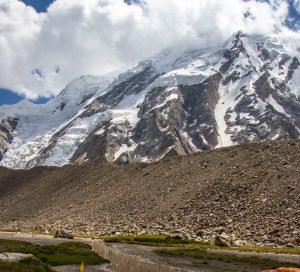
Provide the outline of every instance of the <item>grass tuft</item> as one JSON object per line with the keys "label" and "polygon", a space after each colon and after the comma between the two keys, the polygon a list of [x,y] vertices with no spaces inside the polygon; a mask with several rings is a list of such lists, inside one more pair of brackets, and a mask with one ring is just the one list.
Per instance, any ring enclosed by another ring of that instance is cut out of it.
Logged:
{"label": "grass tuft", "polygon": [[28,258],[18,263],[8,262],[4,262],[0,261],[0,272],[53,272],[55,271],[51,269],[49,265],[43,263],[38,261],[38,260],[30,258]]}

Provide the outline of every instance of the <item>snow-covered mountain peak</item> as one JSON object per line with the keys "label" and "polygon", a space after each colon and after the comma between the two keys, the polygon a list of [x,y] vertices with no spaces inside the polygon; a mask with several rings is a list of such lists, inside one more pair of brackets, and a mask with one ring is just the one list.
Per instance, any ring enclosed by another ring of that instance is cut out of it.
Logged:
{"label": "snow-covered mountain peak", "polygon": [[14,168],[27,168],[39,165],[62,165],[68,163],[80,163],[105,160],[121,163],[140,161],[154,161],[178,154],[182,155],[214,148],[269,139],[288,139],[300,137],[300,70],[299,56],[288,49],[282,38],[276,35],[270,37],[246,35],[240,32],[235,34],[223,44],[212,47],[187,50],[168,48],[148,59],[140,62],[137,66],[118,76],[115,80],[100,77],[84,76],[73,81],[56,97],[44,105],[34,105],[26,102],[13,106],[0,107],[0,155],[1,165]]}
{"label": "snow-covered mountain peak", "polygon": [[58,96],[54,98],[52,102],[56,103],[58,102],[66,104],[70,103],[73,105],[75,102],[77,105],[81,105],[89,99],[95,95],[101,95],[109,85],[112,82],[113,78],[108,76],[104,77],[104,76],[100,77],[96,76],[82,76],[74,80],[69,84],[66,87]]}

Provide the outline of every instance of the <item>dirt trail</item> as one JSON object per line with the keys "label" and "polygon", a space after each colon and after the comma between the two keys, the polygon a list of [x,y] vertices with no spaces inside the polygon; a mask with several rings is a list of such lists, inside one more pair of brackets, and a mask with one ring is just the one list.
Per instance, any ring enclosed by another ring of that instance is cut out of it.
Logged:
{"label": "dirt trail", "polygon": [[76,237],[73,239],[71,239],[53,238],[53,235],[32,234],[28,233],[14,232],[1,232],[0,230],[0,239],[9,240],[13,240],[24,241],[29,242],[35,244],[37,243],[45,245],[56,245],[61,243],[70,242],[82,242],[86,244],[92,245],[92,239],[88,238],[80,238]]}
{"label": "dirt trail", "polygon": [[[207,272],[238,272],[242,271],[253,272],[259,272],[270,267],[264,267],[264,265],[254,264],[232,260],[231,262],[226,262],[218,260],[208,259],[199,259],[184,257],[177,257],[157,254],[154,250],[163,249],[174,249],[174,248],[146,246],[140,245],[118,244],[107,244],[107,246],[115,251],[131,256],[137,256],[146,261],[147,262],[168,265],[172,267],[180,268],[184,271]],[[300,255],[293,255],[265,253],[246,252],[223,250],[209,250],[209,252],[221,254],[227,254],[244,257],[254,257],[274,260],[280,262],[291,262],[300,265]]]}

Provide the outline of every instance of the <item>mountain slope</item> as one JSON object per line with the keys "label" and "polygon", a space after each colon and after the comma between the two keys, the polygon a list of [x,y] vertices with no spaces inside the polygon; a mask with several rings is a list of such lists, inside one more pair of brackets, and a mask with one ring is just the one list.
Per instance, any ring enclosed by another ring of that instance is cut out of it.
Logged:
{"label": "mountain slope", "polygon": [[78,233],[101,234],[118,232],[133,233],[161,233],[166,234],[179,232],[190,237],[203,234],[202,239],[212,240],[215,234],[223,229],[227,234],[234,235],[239,239],[258,244],[289,244],[300,245],[300,185],[299,181],[300,161],[300,141],[270,141],[219,149],[194,155],[169,158],[153,164],[133,164],[122,166],[103,162],[95,164],[88,163],[82,166],[68,165],[61,167],[38,167],[28,170],[13,170],[0,167],[0,228],[30,230],[36,227],[40,231],[50,230],[54,231],[62,227]]}
{"label": "mountain slope", "polygon": [[119,76],[117,80],[110,81],[94,78],[83,78],[70,84],[60,95],[44,106],[34,106],[24,102],[13,107],[0,107],[1,129],[4,136],[0,135],[0,153],[2,157],[1,165],[14,168],[28,168],[38,165],[63,165],[69,163],[83,163],[87,161],[100,161],[104,160],[122,163],[141,161],[156,161],[168,156],[188,154],[204,150],[269,139],[298,139],[300,135],[300,67],[297,53],[289,52],[279,37],[247,36],[238,32],[222,46],[180,53],[175,50],[165,50],[151,59],[142,62],[135,68]]}

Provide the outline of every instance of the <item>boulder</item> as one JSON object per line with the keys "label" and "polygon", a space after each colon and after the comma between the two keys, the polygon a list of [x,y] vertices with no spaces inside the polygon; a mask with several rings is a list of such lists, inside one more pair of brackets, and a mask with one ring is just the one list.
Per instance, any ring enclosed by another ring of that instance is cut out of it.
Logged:
{"label": "boulder", "polygon": [[195,231],[197,232],[195,233],[197,237],[203,237],[205,233],[204,232],[203,230],[197,230],[199,231]]}
{"label": "boulder", "polygon": [[74,239],[74,235],[63,230],[57,230],[54,235],[54,238],[63,238],[70,239]]}
{"label": "boulder", "polygon": [[219,234],[221,235],[216,235],[214,244],[217,246],[224,247],[228,247],[232,246],[232,242],[230,237],[228,235],[224,234]]}
{"label": "boulder", "polygon": [[167,240],[181,240],[187,237],[182,233],[178,232],[173,232],[173,233],[167,236],[166,239]]}
{"label": "boulder", "polygon": [[245,245],[248,243],[246,241],[240,240],[234,240],[236,241],[231,241],[232,246],[236,247],[240,247]]}
{"label": "boulder", "polygon": [[0,261],[11,262],[17,262],[25,260],[30,258],[35,259],[35,257],[31,254],[14,253],[3,253],[1,254],[0,255]]}

